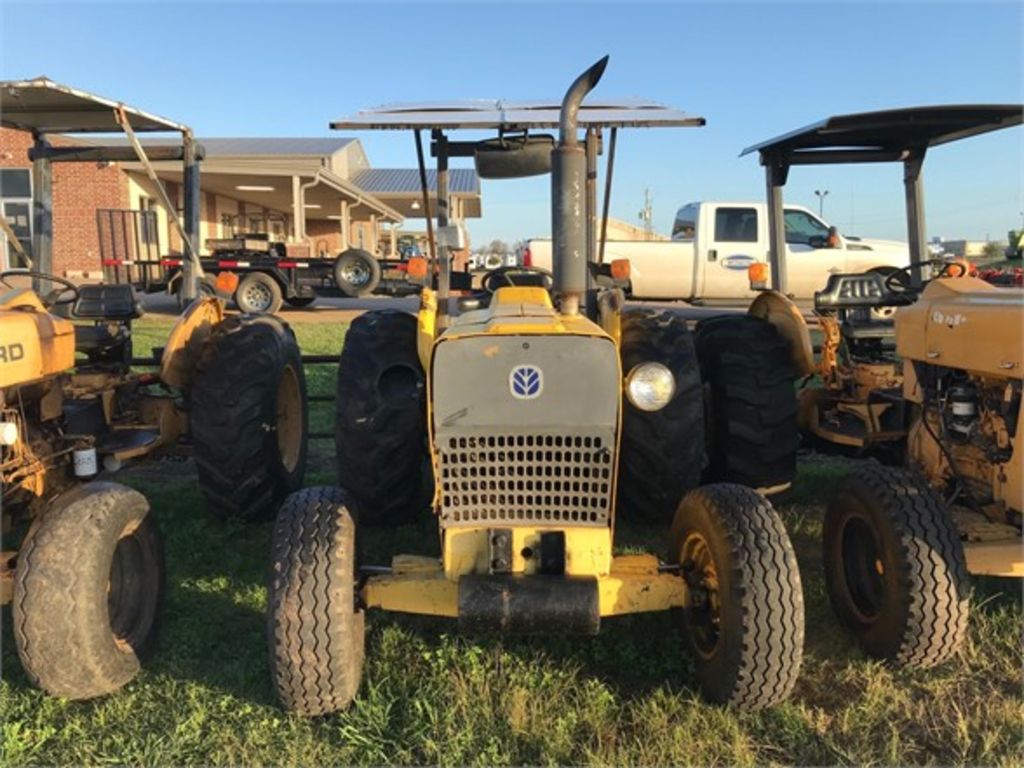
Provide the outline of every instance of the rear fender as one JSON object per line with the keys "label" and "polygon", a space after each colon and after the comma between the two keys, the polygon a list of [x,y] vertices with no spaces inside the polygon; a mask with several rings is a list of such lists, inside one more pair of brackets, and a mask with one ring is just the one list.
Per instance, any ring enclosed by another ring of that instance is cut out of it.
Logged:
{"label": "rear fender", "polygon": [[788,344],[792,360],[798,374],[804,376],[813,374],[816,369],[812,345],[808,327],[803,315],[792,300],[776,291],[768,290],[760,293],[748,309],[748,314],[767,321],[776,327],[782,337]]}

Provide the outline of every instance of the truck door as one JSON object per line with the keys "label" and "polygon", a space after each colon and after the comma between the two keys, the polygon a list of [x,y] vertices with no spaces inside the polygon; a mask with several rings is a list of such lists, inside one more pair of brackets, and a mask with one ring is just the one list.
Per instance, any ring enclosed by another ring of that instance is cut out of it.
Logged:
{"label": "truck door", "polygon": [[764,261],[764,242],[766,238],[759,230],[762,225],[757,209],[752,206],[717,206],[701,221],[705,231],[711,235],[704,241],[696,257],[703,262],[701,289],[696,293],[699,297],[713,300],[750,298],[757,294],[750,290],[747,269],[755,261]]}
{"label": "truck door", "polygon": [[812,298],[814,292],[823,289],[830,275],[845,271],[846,250],[841,247],[829,247],[829,226],[807,211],[796,209],[786,209],[784,213],[787,248],[788,291],[796,297],[802,299]]}

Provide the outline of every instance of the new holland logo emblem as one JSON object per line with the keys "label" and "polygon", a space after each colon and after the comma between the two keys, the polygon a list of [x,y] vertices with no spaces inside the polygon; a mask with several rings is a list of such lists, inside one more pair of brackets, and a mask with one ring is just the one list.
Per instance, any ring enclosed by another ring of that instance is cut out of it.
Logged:
{"label": "new holland logo emblem", "polygon": [[511,393],[515,398],[523,400],[534,399],[542,393],[543,387],[543,374],[541,369],[532,365],[522,365],[512,368],[509,377],[509,385]]}

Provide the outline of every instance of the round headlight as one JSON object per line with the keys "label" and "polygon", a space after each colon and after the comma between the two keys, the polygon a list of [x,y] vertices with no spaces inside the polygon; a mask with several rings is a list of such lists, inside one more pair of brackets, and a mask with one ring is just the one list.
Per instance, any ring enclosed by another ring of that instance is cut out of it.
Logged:
{"label": "round headlight", "polygon": [[675,380],[670,370],[664,365],[654,362],[638,364],[629,373],[626,378],[626,393],[629,400],[635,407],[641,410],[650,412],[659,410],[668,404],[674,395],[675,391]]}

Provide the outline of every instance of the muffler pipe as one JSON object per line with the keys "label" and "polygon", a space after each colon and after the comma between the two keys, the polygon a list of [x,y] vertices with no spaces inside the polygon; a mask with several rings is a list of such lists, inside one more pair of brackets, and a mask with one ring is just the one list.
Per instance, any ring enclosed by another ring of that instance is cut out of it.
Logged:
{"label": "muffler pipe", "polygon": [[584,98],[598,83],[606,67],[609,57],[605,56],[576,78],[564,96],[561,107],[559,143],[552,151],[552,239],[554,291],[564,314],[578,314],[582,298],[587,288],[587,275],[586,230],[588,218],[585,211],[586,154],[578,139],[578,112]]}

